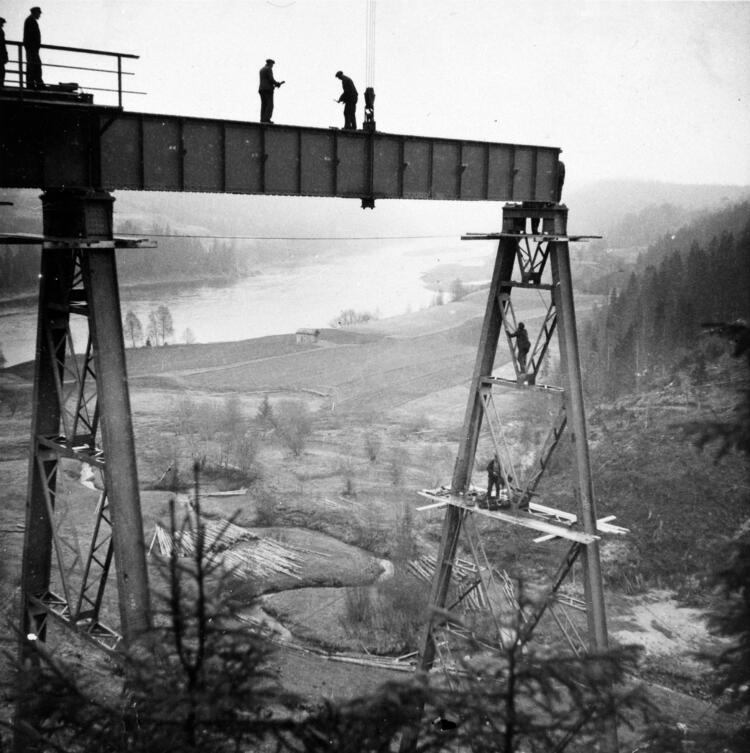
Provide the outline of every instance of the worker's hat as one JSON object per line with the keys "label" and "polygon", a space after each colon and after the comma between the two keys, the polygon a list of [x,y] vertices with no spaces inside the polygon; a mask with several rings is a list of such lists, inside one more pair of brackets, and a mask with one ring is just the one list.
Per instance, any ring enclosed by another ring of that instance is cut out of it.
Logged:
{"label": "worker's hat", "polygon": [[336,72],[335,77],[339,77],[343,76],[343,72],[339,70],[339,71]]}
{"label": "worker's hat", "polygon": [[269,64],[275,64],[275,61],[272,59],[266,59],[266,63]]}
{"label": "worker's hat", "polygon": [[32,12],[36,12],[34,11],[41,13],[42,11],[40,7],[38,6],[34,6],[30,8],[31,13]]}
{"label": "worker's hat", "polygon": [[0,18],[0,23],[5,23],[6,21],[6,19],[1,17]]}

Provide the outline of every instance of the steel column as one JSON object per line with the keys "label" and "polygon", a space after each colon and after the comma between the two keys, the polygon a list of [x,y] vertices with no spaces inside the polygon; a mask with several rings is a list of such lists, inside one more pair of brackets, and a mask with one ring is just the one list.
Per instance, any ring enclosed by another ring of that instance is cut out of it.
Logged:
{"label": "steel column", "polygon": [[[67,327],[69,318],[67,293],[74,266],[73,253],[43,250],[41,260],[36,351],[36,365],[32,401],[32,414],[27,494],[25,535],[21,582],[22,601],[21,630],[21,657],[26,659],[27,635],[34,634],[44,641],[46,634],[44,615],[31,606],[30,597],[43,599],[49,590],[52,554],[52,522],[49,518],[45,495],[45,489],[55,490],[58,458],[42,445],[41,438],[58,435],[62,410],[57,391],[57,381],[62,379],[62,367],[65,357]],[[40,473],[40,463],[45,473]],[[48,329],[53,335],[48,337]]]}
{"label": "steel column", "polygon": [[[586,533],[596,534],[596,514],[587,435],[580,364],[568,246],[567,242],[553,242],[551,254],[551,265],[554,285],[553,292],[558,312],[561,371],[566,380],[564,396],[570,439],[576,462],[575,475],[575,486],[578,499],[578,516]],[[588,617],[590,649],[596,651],[605,651],[608,645],[604,597],[598,543],[594,542],[586,547],[582,553]]]}
{"label": "steel column", "polygon": [[118,586],[121,628],[124,639],[129,642],[150,626],[149,596],[144,537],[137,476],[135,448],[130,406],[121,313],[115,263],[115,250],[112,248],[91,250],[84,254],[84,276],[90,308],[89,319],[94,347],[103,449],[107,458],[104,469],[112,526],[112,535]]}

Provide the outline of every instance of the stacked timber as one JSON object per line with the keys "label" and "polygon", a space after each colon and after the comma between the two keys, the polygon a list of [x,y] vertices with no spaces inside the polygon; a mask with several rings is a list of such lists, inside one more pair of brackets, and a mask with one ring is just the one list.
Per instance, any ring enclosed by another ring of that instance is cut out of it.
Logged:
{"label": "stacked timber", "polygon": [[[204,539],[204,551],[222,562],[226,569],[241,577],[267,577],[282,574],[302,581],[301,571],[304,564],[302,553],[299,549],[282,544],[270,538],[260,537],[241,527],[226,521],[218,521],[208,520],[202,527]],[[179,556],[189,556],[195,553],[198,529],[192,526],[175,532],[174,536],[157,524],[151,546],[158,544],[161,556],[169,556],[174,548]]]}
{"label": "stacked timber", "polygon": [[[453,567],[453,574],[457,582],[458,595],[466,593],[462,601],[468,609],[477,611],[487,608],[486,600],[483,588],[477,586],[481,575],[478,567],[474,562],[461,558],[456,558]],[[437,567],[437,557],[432,555],[421,555],[418,559],[408,561],[407,567],[416,577],[428,583],[432,583]]]}

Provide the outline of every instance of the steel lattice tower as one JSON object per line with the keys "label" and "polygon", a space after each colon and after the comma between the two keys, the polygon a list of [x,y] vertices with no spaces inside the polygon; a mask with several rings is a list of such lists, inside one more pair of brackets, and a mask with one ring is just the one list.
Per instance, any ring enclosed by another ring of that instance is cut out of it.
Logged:
{"label": "steel lattice tower", "polygon": [[[547,586],[547,592],[533,613],[523,616],[524,639],[529,639],[545,612],[552,614],[575,654],[606,652],[608,641],[599,545],[601,533],[622,533],[626,530],[608,523],[611,518],[597,520],[588,446],[570,264],[569,242],[586,238],[567,236],[567,207],[561,204],[530,202],[504,205],[501,233],[464,235],[464,240],[495,239],[499,242],[451,485],[421,494],[432,502],[420,509],[445,508],[441,539],[430,595],[430,615],[423,636],[417,671],[426,674],[438,660],[445,666],[447,611],[457,608],[472,592],[481,592],[480,603],[488,603],[488,587],[497,576],[483,551],[476,516],[485,516],[513,527],[540,532],[535,541],[564,540],[569,546]],[[561,398],[545,441],[538,448],[533,462],[519,478],[510,462],[494,395],[506,390],[520,390],[535,396],[552,392]],[[551,457],[566,433],[571,444],[574,514],[538,504],[537,488],[548,468]],[[476,493],[470,484],[483,422],[488,430],[510,509],[487,509],[478,505],[483,496]],[[518,325],[512,302],[512,291],[519,288],[533,289],[549,302],[535,337],[529,332],[531,346],[525,359],[521,358],[515,336]],[[587,635],[583,637],[565,617],[560,590],[579,561],[583,571],[584,603],[576,604],[586,612]],[[563,385],[555,386],[538,383],[540,368],[556,334]],[[492,375],[498,347],[506,339],[516,378],[510,379]],[[474,580],[455,576],[461,534],[474,562]],[[402,742],[402,752],[416,749],[416,725]],[[605,731],[608,750],[617,750],[616,728]],[[452,603],[447,602],[452,583],[456,585]],[[512,588],[506,582],[505,589],[513,602]],[[497,647],[502,651],[502,636]]]}

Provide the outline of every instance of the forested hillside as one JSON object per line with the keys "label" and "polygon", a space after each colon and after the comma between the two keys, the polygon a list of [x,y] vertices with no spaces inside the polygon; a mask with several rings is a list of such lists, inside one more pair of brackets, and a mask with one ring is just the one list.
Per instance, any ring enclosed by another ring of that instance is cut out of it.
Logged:
{"label": "forested hillside", "polygon": [[750,203],[743,203],[707,216],[651,245],[641,258],[623,289],[610,291],[608,302],[597,309],[583,328],[581,343],[586,385],[591,395],[612,398],[624,393],[668,383],[682,370],[698,378],[710,361],[724,351],[715,341],[701,336],[701,323],[750,318]]}
{"label": "forested hillside", "polygon": [[[126,284],[195,280],[233,279],[253,272],[248,267],[249,255],[235,243],[215,240],[209,241],[193,237],[179,237],[180,233],[168,225],[154,224],[149,230],[137,229],[130,222],[125,222],[117,229],[116,234],[152,238],[157,241],[157,249],[122,249],[117,252],[118,273],[120,281]],[[35,293],[40,266],[40,247],[35,245],[9,245],[0,247],[0,298]]]}

